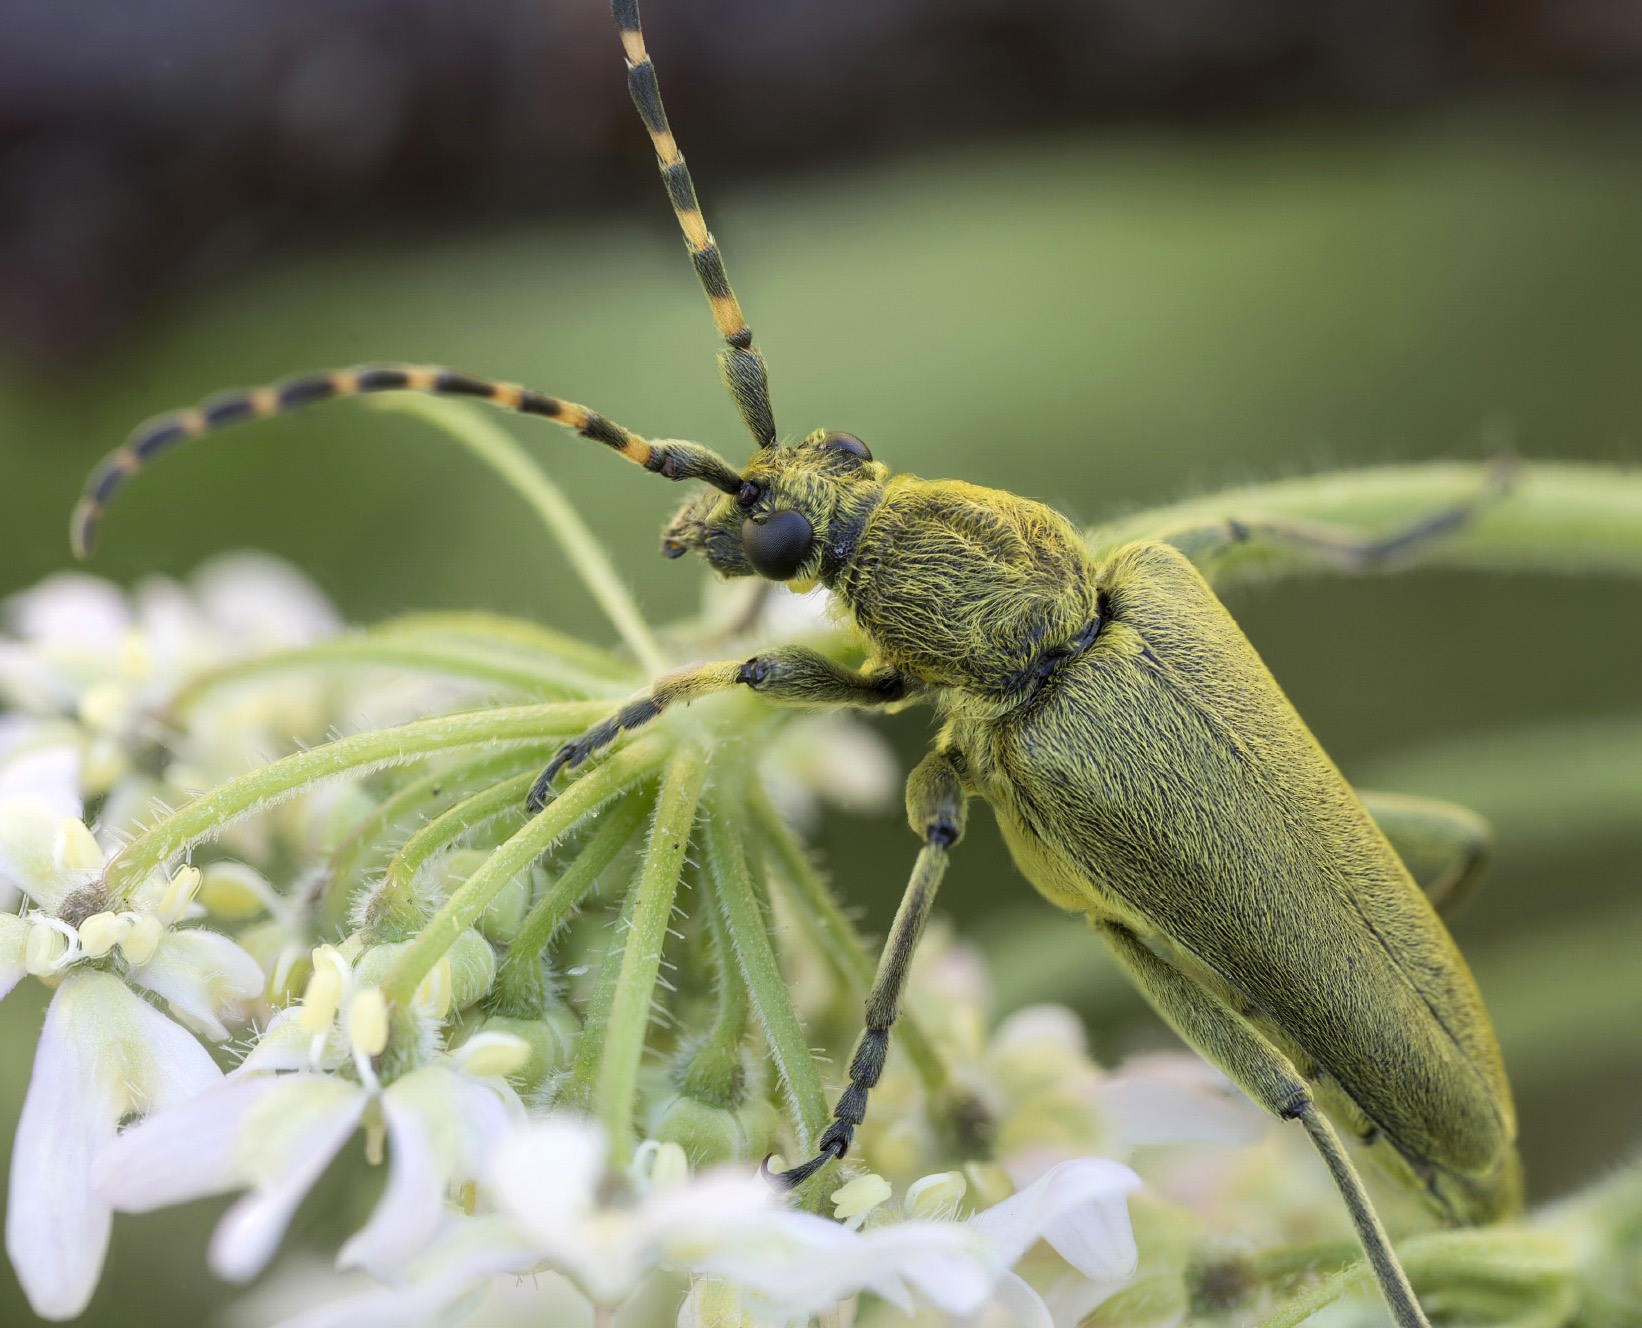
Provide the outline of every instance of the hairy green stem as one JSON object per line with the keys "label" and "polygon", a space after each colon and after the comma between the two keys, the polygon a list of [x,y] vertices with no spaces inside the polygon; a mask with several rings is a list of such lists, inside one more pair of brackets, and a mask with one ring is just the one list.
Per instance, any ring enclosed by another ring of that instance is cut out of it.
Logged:
{"label": "hairy green stem", "polygon": [[812,1152],[830,1116],[807,1040],[788,993],[756,894],[743,848],[740,811],[722,798],[714,798],[704,819],[708,874],[715,906],[721,911],[737,962],[792,1109],[797,1143],[804,1155]]}
{"label": "hairy green stem", "polygon": [[423,978],[432,970],[463,930],[472,925],[500,890],[583,818],[629,786],[641,780],[659,765],[666,746],[657,739],[642,739],[616,752],[573,784],[499,848],[458,889],[454,891],[400,957],[382,983],[383,994],[391,1005],[407,1006]]}
{"label": "hairy green stem", "polygon": [[1320,1310],[1331,1304],[1358,1285],[1371,1279],[1371,1270],[1367,1259],[1359,1259],[1329,1276],[1312,1288],[1284,1304],[1273,1314],[1259,1324],[1257,1328],[1295,1328]]}
{"label": "hairy green stem", "polygon": [[343,774],[360,774],[438,751],[488,744],[521,744],[577,734],[609,713],[611,706],[603,701],[503,707],[451,714],[348,737],[290,755],[228,781],[199,796],[137,836],[111,858],[104,876],[115,899],[126,899],[151,873],[175,854],[219,832],[224,826],[270,805],[306,787]]}
{"label": "hairy green stem", "polygon": [[717,1006],[712,1024],[704,1038],[693,1049],[677,1080],[680,1090],[689,1096],[719,1108],[732,1110],[741,1107],[746,1096],[741,1051],[747,1037],[750,996],[746,979],[735,957],[723,911],[709,902],[705,909],[707,938],[717,981]]}
{"label": "hairy green stem", "polygon": [[573,505],[507,431],[471,407],[453,401],[427,396],[398,393],[369,400],[371,405],[413,415],[441,429],[495,469],[529,503],[560,546],[574,570],[644,668],[651,673],[663,672],[667,662],[632,598],[605,553]]}
{"label": "hairy green stem", "polygon": [[345,885],[355,879],[376,842],[402,820],[415,816],[424,819],[442,814],[476,786],[486,785],[528,769],[539,769],[550,747],[523,747],[474,761],[435,770],[410,781],[387,797],[371,813],[355,825],[344,841],[333,851],[322,874],[310,892],[311,910],[317,913],[317,925],[322,934],[345,926],[349,897]]}
{"label": "hairy green stem", "polygon": [[[789,895],[808,933],[834,972],[862,1002],[874,980],[877,964],[845,915],[835,896],[813,866],[803,845],[795,838],[761,788],[752,782],[746,792],[750,812],[763,841],[775,857],[790,888]],[[911,1012],[903,1009],[893,1036],[911,1060],[926,1091],[934,1094],[946,1084],[946,1067]]]}
{"label": "hairy green stem", "polygon": [[372,636],[444,639],[460,638],[489,648],[515,650],[556,662],[574,664],[599,677],[608,677],[614,673],[637,674],[632,664],[616,655],[579,638],[532,621],[503,614],[472,610],[442,610],[408,613],[371,625]]}
{"label": "hairy green stem", "polygon": [[706,762],[701,752],[692,746],[681,746],[672,754],[662,783],[631,919],[623,944],[621,968],[608,1019],[596,1095],[597,1113],[608,1131],[612,1166],[625,1166],[630,1157],[638,1073],[651,1018],[655,989],[682,868],[705,778]]}
{"label": "hairy green stem", "polygon": [[537,663],[517,652],[506,655],[459,643],[385,639],[367,635],[340,638],[297,649],[261,656],[202,675],[177,694],[170,706],[172,715],[182,715],[212,691],[269,675],[308,669],[331,669],[338,666],[390,668],[408,672],[420,672],[498,686],[532,695],[582,696],[608,694],[612,691],[604,681],[584,671],[561,663],[550,669],[544,656]]}
{"label": "hairy green stem", "polygon": [[602,823],[557,881],[534,904],[511,941],[499,969],[491,1007],[499,1014],[523,1017],[540,1016],[543,1003],[540,957],[563,921],[581,902],[598,878],[631,839],[650,807],[648,800],[633,793],[604,814]]}
{"label": "hairy green stem", "polygon": [[415,878],[423,866],[455,840],[490,821],[511,813],[522,819],[526,813],[524,801],[538,771],[530,769],[491,785],[459,802],[429,822],[406,841],[390,861],[383,880],[368,900],[364,921],[379,942],[399,942],[419,930],[427,919],[426,907],[417,894]]}
{"label": "hairy green stem", "polygon": [[[1484,500],[1466,524],[1388,565],[1388,571],[1417,566],[1489,571],[1642,574],[1642,470],[1594,465],[1525,463],[1516,466],[1505,494]],[[1154,508],[1096,527],[1086,537],[1097,556],[1127,542],[1237,520],[1253,524],[1263,517],[1299,520],[1379,533],[1480,496],[1488,486],[1487,465],[1440,463],[1336,472],[1228,490],[1167,507]],[[1273,576],[1331,569],[1298,551],[1277,547],[1257,537],[1215,555],[1213,580],[1218,588]]]}
{"label": "hairy green stem", "polygon": [[[590,1113],[604,1055],[605,1038],[621,972],[625,941],[641,894],[642,867],[624,895],[620,912],[608,930],[609,942],[602,957],[584,1008],[583,1028],[571,1077],[559,1091],[559,1102],[565,1106]],[[652,809],[653,803],[646,803],[646,812]]]}

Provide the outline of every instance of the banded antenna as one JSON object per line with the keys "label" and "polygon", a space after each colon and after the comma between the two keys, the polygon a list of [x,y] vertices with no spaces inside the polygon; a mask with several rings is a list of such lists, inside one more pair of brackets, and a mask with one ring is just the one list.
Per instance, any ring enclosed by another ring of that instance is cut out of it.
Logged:
{"label": "banded antenna", "polygon": [[721,377],[754,441],[762,448],[777,444],[766,367],[728,280],[720,251],[704,220],[689,171],[668,124],[661,99],[655,67],[646,50],[636,0],[611,0],[611,9],[620,33],[627,61],[629,90],[654,146],[662,179],[685,239],[693,265],[708,300],[718,333],[729,345],[718,354]]}

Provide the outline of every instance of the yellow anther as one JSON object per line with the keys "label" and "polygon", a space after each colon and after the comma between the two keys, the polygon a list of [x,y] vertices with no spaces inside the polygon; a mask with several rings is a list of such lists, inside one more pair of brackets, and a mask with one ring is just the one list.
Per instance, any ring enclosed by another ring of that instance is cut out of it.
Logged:
{"label": "yellow anther", "polygon": [[152,958],[166,932],[165,926],[155,915],[143,914],[131,919],[129,930],[120,942],[121,952],[128,962],[140,967]]}
{"label": "yellow anther", "polygon": [[469,1038],[453,1055],[460,1070],[470,1075],[483,1078],[508,1076],[522,1071],[529,1062],[532,1052],[530,1044],[513,1033],[486,1031]]}
{"label": "yellow anther", "polygon": [[190,865],[184,865],[177,870],[168,883],[160,901],[158,911],[162,918],[168,922],[175,921],[182,916],[198,891],[203,878],[199,869]]}
{"label": "yellow anther", "polygon": [[339,1011],[343,990],[342,975],[333,965],[322,960],[321,953],[327,946],[315,950],[314,969],[307,982],[302,999],[302,1009],[298,1019],[299,1026],[305,1033],[316,1034],[326,1030]]}
{"label": "yellow anther", "polygon": [[662,1142],[655,1139],[647,1139],[636,1149],[628,1167],[628,1174],[642,1193],[663,1193],[675,1191],[685,1186],[691,1177],[688,1158],[680,1144],[672,1141]]}
{"label": "yellow anther", "polygon": [[55,927],[41,922],[34,926],[29,932],[25,948],[25,967],[28,972],[37,977],[47,975],[55,971],[58,962],[67,951],[69,943],[67,936]]}
{"label": "yellow anther", "polygon": [[80,948],[90,958],[100,958],[110,953],[124,938],[130,927],[130,921],[108,910],[93,915],[84,920],[78,928]]}
{"label": "yellow anther", "polygon": [[57,863],[63,870],[85,870],[99,868],[103,862],[103,852],[85,824],[76,818],[65,818],[59,822],[54,854]]}
{"label": "yellow anther", "polygon": [[387,1003],[379,987],[368,987],[356,993],[350,1003],[348,1024],[350,1041],[355,1050],[368,1057],[380,1055],[387,1048],[389,1033],[389,1019]]}
{"label": "yellow anther", "polygon": [[967,1181],[961,1172],[949,1171],[925,1176],[916,1181],[908,1188],[902,1204],[903,1210],[908,1216],[933,1219],[952,1216],[968,1189]]}
{"label": "yellow anther", "polygon": [[892,1190],[886,1179],[873,1173],[867,1173],[847,1183],[829,1196],[834,1206],[834,1217],[852,1227],[858,1227],[868,1214],[891,1197]]}

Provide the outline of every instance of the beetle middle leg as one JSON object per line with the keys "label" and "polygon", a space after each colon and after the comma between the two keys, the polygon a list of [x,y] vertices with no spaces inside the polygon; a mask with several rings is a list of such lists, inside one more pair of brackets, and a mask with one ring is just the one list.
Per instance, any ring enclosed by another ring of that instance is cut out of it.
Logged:
{"label": "beetle middle leg", "polygon": [[1444,921],[1450,921],[1469,904],[1485,872],[1493,843],[1493,830],[1485,819],[1467,808],[1442,800],[1405,794],[1357,789],[1356,794]]}
{"label": "beetle middle leg", "polygon": [[631,732],[659,718],[671,706],[744,685],[778,703],[803,706],[886,706],[908,699],[917,694],[917,685],[908,676],[886,666],[855,670],[807,647],[793,645],[767,650],[746,660],[710,663],[662,676],[611,716],[559,748],[532,787],[526,804],[535,813],[544,807],[552,781],[562,770],[575,768],[626,732]]}
{"label": "beetle middle leg", "polygon": [[771,1178],[788,1188],[801,1184],[829,1161],[843,1157],[853,1141],[854,1131],[864,1118],[868,1094],[880,1078],[887,1056],[890,1030],[898,1017],[913,954],[948,863],[948,850],[958,842],[963,832],[968,804],[958,766],[946,749],[936,748],[910,774],[906,791],[907,819],[924,842],[885,944],[866,1005],[865,1026],[851,1059],[848,1083],[833,1109],[833,1120],[821,1134],[815,1158]]}
{"label": "beetle middle leg", "polygon": [[1153,952],[1135,933],[1121,926],[1105,922],[1099,927],[1114,957],[1178,1034],[1221,1070],[1260,1105],[1281,1119],[1299,1119],[1320,1155],[1345,1202],[1384,1299],[1399,1328],[1430,1328],[1358,1174],[1331,1126],[1318,1107],[1307,1083],[1284,1055],[1219,998]]}

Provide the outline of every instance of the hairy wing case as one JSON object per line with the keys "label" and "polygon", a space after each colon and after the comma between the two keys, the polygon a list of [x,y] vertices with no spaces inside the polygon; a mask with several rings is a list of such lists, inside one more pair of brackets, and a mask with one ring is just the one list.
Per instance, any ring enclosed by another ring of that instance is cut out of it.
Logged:
{"label": "hairy wing case", "polygon": [[1098,912],[1103,891],[1225,982],[1326,1072],[1403,1151],[1466,1172],[1487,1170],[1515,1134],[1503,1068],[1470,973],[1431,908],[1232,620],[1188,561],[1165,545],[1121,549],[1103,568],[1112,625],[1081,666],[1062,671],[1033,704],[1004,722],[993,741],[993,758],[1014,790],[1015,814],[1040,845],[1071,856]]}

